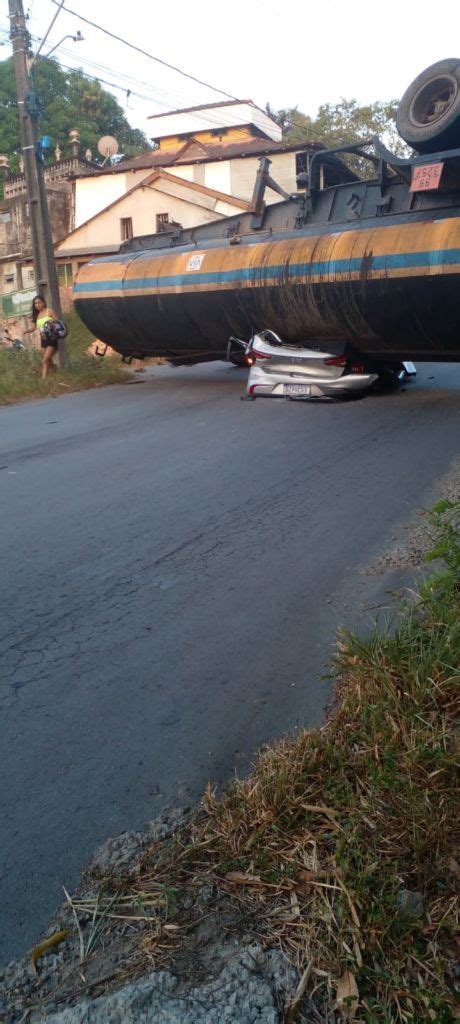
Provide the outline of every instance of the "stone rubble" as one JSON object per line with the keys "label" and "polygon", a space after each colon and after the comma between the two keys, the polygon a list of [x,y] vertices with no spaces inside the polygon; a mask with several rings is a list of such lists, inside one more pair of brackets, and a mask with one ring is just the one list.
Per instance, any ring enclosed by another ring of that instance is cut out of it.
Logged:
{"label": "stone rubble", "polygon": [[[132,1024],[256,1024],[281,1024],[286,1003],[295,990],[299,976],[280,951],[263,949],[250,933],[232,927],[236,923],[225,907],[215,907],[213,886],[205,880],[196,897],[203,912],[203,919],[194,929],[191,957],[192,968],[172,955],[170,969],[154,971],[92,1000],[66,980],[76,968],[79,974],[78,943],[75,931],[58,946],[41,957],[35,974],[30,954],[0,970],[0,1024]],[[87,895],[98,892],[98,876],[125,877],[136,872],[145,850],[154,842],[171,834],[187,819],[187,809],[166,809],[141,832],[127,832],[108,840],[97,849],[85,877],[84,888]],[[115,925],[106,945],[95,964],[85,964],[81,969],[86,978],[104,976],[115,973],[112,989],[116,984],[116,969],[135,948],[145,923],[141,922],[127,937],[125,925]],[[47,929],[44,938],[70,925],[69,907],[64,903]],[[184,897],[184,911],[190,897]]]}
{"label": "stone rubble", "polygon": [[145,979],[125,986],[117,991],[91,1001],[84,1000],[76,1005],[53,1013],[48,1007],[40,1014],[32,1013],[30,1024],[113,1024],[258,1024],[280,1024],[287,989],[291,992],[295,989],[296,973],[287,963],[281,953],[275,950],[265,954],[259,944],[253,943],[236,951],[225,967],[206,983],[192,987],[169,971],[161,971],[150,974]]}

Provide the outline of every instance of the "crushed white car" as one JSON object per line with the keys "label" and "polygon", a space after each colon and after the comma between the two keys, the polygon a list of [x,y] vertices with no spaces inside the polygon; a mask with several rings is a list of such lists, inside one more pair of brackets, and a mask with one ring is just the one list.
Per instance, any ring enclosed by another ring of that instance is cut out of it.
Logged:
{"label": "crushed white car", "polygon": [[339,354],[291,345],[285,342],[276,334],[268,329],[254,335],[247,344],[238,339],[230,339],[228,358],[232,359],[233,344],[243,346],[244,356],[240,353],[234,361],[245,362],[250,368],[246,392],[247,398],[252,399],[259,397],[282,397],[290,399],[321,398],[333,399],[351,397],[367,392],[378,385],[395,386],[416,376],[416,368],[412,362],[386,362],[359,356],[350,356],[343,352]]}

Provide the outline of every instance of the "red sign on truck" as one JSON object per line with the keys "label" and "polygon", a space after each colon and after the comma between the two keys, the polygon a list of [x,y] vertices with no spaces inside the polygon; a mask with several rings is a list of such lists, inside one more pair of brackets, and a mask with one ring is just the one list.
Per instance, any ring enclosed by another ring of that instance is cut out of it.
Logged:
{"label": "red sign on truck", "polygon": [[419,165],[412,166],[412,173],[410,191],[413,192],[438,189],[444,165],[443,162]]}

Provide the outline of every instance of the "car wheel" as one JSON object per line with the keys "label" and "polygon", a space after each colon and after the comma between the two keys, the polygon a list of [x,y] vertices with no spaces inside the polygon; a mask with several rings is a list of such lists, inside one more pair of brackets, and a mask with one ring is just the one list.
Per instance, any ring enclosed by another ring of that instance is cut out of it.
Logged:
{"label": "car wheel", "polygon": [[437,62],[425,70],[413,81],[404,94],[398,108],[396,120],[397,130],[404,141],[419,153],[434,152],[460,145],[460,59],[452,58]]}

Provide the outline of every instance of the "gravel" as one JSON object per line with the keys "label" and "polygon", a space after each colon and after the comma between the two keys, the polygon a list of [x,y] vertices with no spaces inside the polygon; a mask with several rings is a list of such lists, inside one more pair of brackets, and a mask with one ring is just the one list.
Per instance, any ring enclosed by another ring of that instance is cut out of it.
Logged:
{"label": "gravel", "polygon": [[[218,899],[213,885],[204,879],[194,898],[194,910],[199,905],[201,919],[188,934],[186,943],[171,954],[168,968],[142,975],[121,986],[118,975],[136,953],[144,926],[143,921],[132,927],[117,922],[98,945],[95,956],[80,964],[78,939],[68,904],[64,902],[46,931],[45,938],[63,929],[70,929],[69,937],[38,959],[35,971],[30,955],[8,965],[0,974],[0,1024],[124,1024],[150,1022],[157,1024],[278,1024],[283,1018],[283,1008],[296,989],[298,974],[278,950],[264,950],[225,902]],[[141,833],[126,832],[98,847],[79,890],[87,896],[97,894],[99,877],[125,878],[136,874],[145,851],[153,842],[171,835],[188,816],[184,809],[168,809]],[[83,933],[90,926],[79,918]]]}
{"label": "gravel", "polygon": [[151,973],[142,981],[127,985],[117,991],[91,1001],[86,1000],[57,1012],[51,1012],[49,1007],[30,1017],[31,1022],[47,1021],[47,1024],[158,1024],[271,1024],[279,1024],[287,989],[294,989],[296,974],[278,951],[264,952],[259,944],[254,942],[229,954],[228,963],[211,979],[200,985],[192,987],[168,970]]}

